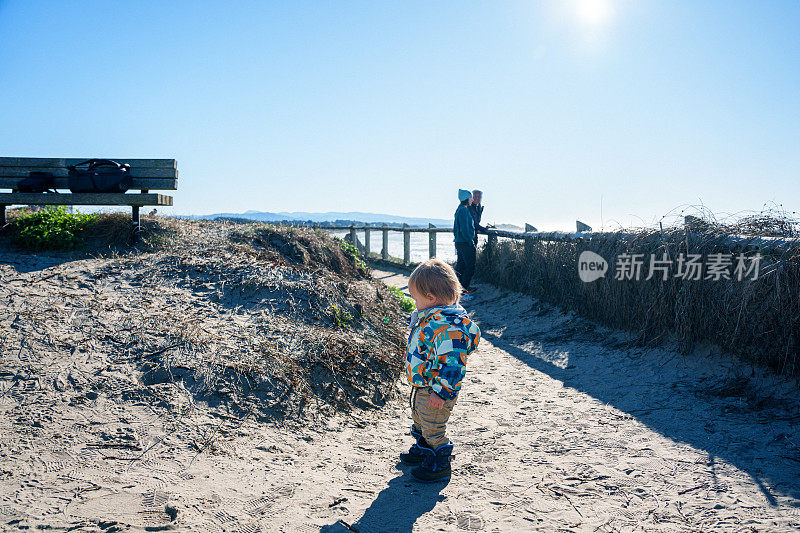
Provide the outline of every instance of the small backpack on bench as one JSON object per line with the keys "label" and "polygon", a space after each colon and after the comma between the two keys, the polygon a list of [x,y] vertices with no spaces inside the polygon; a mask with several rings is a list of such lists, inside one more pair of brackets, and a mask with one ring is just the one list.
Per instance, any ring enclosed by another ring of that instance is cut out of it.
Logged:
{"label": "small backpack on bench", "polygon": [[130,173],[130,164],[121,164],[111,160],[101,159],[91,159],[68,167],[68,185],[71,192],[76,193],[125,193],[132,186],[132,179]]}
{"label": "small backpack on bench", "polygon": [[28,177],[21,180],[17,185],[17,190],[22,193],[42,193],[55,188],[55,177],[51,172],[35,171],[30,171]]}

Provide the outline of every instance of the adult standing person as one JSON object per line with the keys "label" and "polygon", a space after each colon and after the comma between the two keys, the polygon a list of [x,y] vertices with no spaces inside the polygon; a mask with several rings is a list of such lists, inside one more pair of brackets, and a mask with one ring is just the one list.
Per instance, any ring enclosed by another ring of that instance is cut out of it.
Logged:
{"label": "adult standing person", "polygon": [[472,198],[472,192],[460,188],[458,192],[459,205],[455,213],[453,231],[457,257],[455,270],[459,281],[467,294],[475,290],[470,288],[470,284],[474,271],[476,258],[475,227],[469,208]]}
{"label": "adult standing person", "polygon": [[469,204],[468,208],[473,219],[475,231],[475,235],[473,241],[477,248],[478,238],[478,233],[487,234],[487,227],[481,226],[480,224],[484,207],[482,204],[482,191],[478,190],[473,190],[471,203]]}

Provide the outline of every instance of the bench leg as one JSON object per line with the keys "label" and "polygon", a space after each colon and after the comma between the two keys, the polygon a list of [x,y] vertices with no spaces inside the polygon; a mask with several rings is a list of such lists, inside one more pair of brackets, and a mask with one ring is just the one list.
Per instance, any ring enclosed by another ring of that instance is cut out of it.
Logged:
{"label": "bench leg", "polygon": [[0,227],[2,227],[6,225],[6,205],[0,205]]}
{"label": "bench leg", "polygon": [[140,206],[132,206],[132,224],[133,228],[132,237],[132,241],[135,245],[139,241],[140,235]]}

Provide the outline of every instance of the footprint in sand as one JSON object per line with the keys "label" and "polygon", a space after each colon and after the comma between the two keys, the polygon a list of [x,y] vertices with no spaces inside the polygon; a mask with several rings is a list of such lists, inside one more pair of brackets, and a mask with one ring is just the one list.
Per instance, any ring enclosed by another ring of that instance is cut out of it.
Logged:
{"label": "footprint in sand", "polygon": [[269,497],[261,497],[252,499],[245,503],[245,511],[252,516],[256,517],[265,513],[275,505],[274,499]]}
{"label": "footprint in sand", "polygon": [[237,528],[236,533],[260,533],[262,530],[261,525],[255,522],[250,522],[252,523],[242,524]]}
{"label": "footprint in sand", "polygon": [[145,492],[142,498],[142,505],[146,507],[151,507],[162,506],[166,504],[168,500],[168,495],[162,492],[154,490],[150,490]]}
{"label": "footprint in sand", "polygon": [[170,516],[166,507],[166,500],[159,506],[155,506],[156,494],[152,494],[152,505],[145,505],[151,501],[149,496],[133,493],[121,492],[119,493],[108,493],[77,500],[70,504],[67,509],[66,514],[73,517],[95,520],[103,520],[119,522],[135,527],[146,528],[165,528],[170,526],[174,516]]}
{"label": "footprint in sand", "polygon": [[454,515],[455,523],[458,529],[469,531],[479,531],[485,528],[484,520],[478,515],[468,512],[461,512]]}

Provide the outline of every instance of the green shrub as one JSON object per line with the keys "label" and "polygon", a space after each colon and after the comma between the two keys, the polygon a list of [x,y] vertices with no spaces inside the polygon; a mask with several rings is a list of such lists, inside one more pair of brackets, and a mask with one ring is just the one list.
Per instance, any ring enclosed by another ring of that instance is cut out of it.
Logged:
{"label": "green shrub", "polygon": [[416,309],[414,300],[408,296],[403,293],[399,288],[392,286],[387,287],[391,293],[396,297],[402,309],[407,312],[411,312]]}
{"label": "green shrub", "polygon": [[338,243],[342,249],[346,256],[353,260],[358,267],[365,270],[368,268],[356,246],[352,245],[337,237],[335,239]]}
{"label": "green shrub", "polygon": [[334,323],[340,328],[346,329],[350,327],[350,325],[354,318],[350,312],[343,308],[335,304],[331,306],[332,315],[332,319]]}
{"label": "green shrub", "polygon": [[70,213],[63,207],[56,207],[24,214],[13,219],[10,223],[12,240],[16,244],[26,249],[37,251],[44,250],[72,250],[82,242],[82,236],[88,226],[97,220],[97,214]]}

